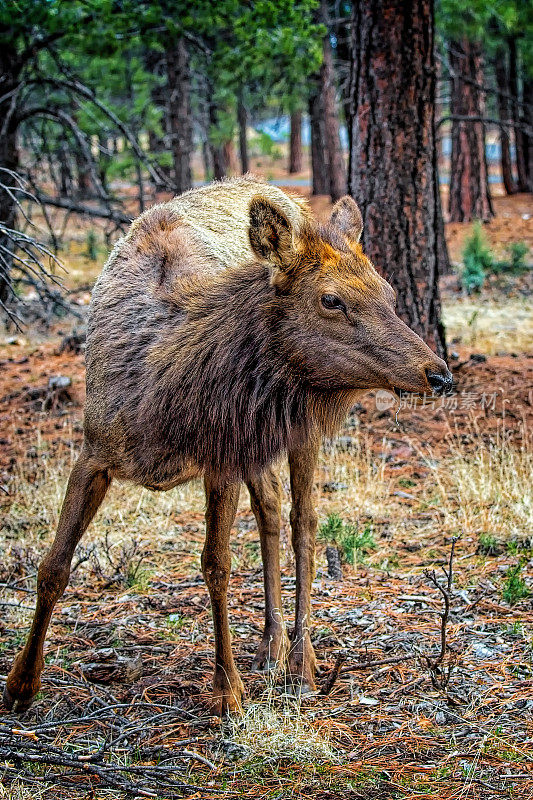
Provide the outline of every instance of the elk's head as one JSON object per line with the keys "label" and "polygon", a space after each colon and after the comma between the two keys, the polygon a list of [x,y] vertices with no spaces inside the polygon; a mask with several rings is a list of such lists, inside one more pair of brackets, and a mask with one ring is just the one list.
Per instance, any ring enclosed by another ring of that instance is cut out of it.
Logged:
{"label": "elk's head", "polygon": [[258,196],[252,199],[250,210],[250,243],[255,254],[270,266],[280,324],[278,344],[295,370],[311,384],[326,389],[350,390],[380,388],[417,392],[445,393],[451,389],[452,377],[445,363],[395,313],[395,291],[377,272],[362,250],[359,241],[362,230],[362,217],[357,204],[349,197],[344,197],[334,206],[329,223],[325,227],[306,225],[296,232],[284,214],[265,198]]}

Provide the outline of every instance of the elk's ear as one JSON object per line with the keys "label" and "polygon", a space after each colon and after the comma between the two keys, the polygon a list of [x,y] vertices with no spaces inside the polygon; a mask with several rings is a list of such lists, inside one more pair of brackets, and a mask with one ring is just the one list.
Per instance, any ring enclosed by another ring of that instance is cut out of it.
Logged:
{"label": "elk's ear", "polygon": [[361,212],[356,202],[350,196],[346,195],[337,201],[333,208],[330,219],[330,223],[338,229],[347,238],[359,243],[363,228],[363,221]]}
{"label": "elk's ear", "polygon": [[294,253],[293,231],[290,222],[283,213],[265,198],[259,195],[252,199],[249,212],[250,220],[249,237],[252,250],[259,258],[267,260],[282,270],[289,265]]}

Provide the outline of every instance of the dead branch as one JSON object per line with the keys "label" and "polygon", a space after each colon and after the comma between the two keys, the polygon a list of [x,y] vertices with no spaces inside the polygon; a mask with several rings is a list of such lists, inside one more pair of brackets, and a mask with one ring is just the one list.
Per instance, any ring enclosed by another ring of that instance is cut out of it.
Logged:
{"label": "dead branch", "polygon": [[320,693],[321,695],[325,696],[329,695],[340,674],[342,665],[346,659],[346,654],[344,651],[340,651],[337,656],[334,666],[321,688]]}
{"label": "dead branch", "polygon": [[444,605],[443,611],[439,613],[441,617],[440,640],[440,653],[435,657],[425,656],[426,661],[429,668],[432,682],[435,688],[440,689],[444,689],[448,685],[453,667],[451,663],[446,670],[441,668],[446,655],[447,647],[447,625],[449,618],[453,581],[453,562],[455,550],[455,546],[460,537],[455,535],[452,539],[448,568],[442,567],[446,580],[444,584],[438,580],[434,570],[425,570],[424,574],[429,581],[438,589],[442,596]]}
{"label": "dead branch", "polygon": [[36,198],[40,204],[68,210],[70,212],[93,217],[112,221],[119,225],[129,225],[133,219],[121,212],[99,207],[94,207],[74,202],[64,198],[53,198],[38,192]]}

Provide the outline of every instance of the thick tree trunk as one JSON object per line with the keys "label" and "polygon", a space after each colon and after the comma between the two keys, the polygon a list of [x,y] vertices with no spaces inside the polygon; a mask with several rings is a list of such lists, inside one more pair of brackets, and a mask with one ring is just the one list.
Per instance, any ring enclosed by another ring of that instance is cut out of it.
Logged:
{"label": "thick tree trunk", "polygon": [[329,34],[327,4],[326,0],[322,0],[320,10],[322,23],[328,27],[328,32],[323,41],[323,60],[320,71],[320,77],[324,118],[324,125],[325,137],[328,154],[328,162],[330,185],[330,193],[333,203],[346,193],[346,169],[341,144],[339,130],[339,123],[334,66]]}
{"label": "thick tree trunk", "polygon": [[514,124],[514,131],[516,159],[516,165],[518,181],[518,191],[523,192],[527,192],[529,188],[527,170],[527,163],[525,137],[523,132],[520,127],[523,123],[523,117],[521,113],[518,79],[518,65],[517,44],[515,36],[509,39],[509,77],[510,91],[512,98],[511,104],[512,108],[512,116]]}
{"label": "thick tree trunk", "polygon": [[445,355],[446,350],[438,284],[439,268],[440,247],[439,232],[440,227],[435,138],[435,95],[436,75],[434,53],[434,9],[432,0],[365,0],[354,4],[352,23],[352,57],[350,81],[351,106],[354,110],[352,119],[349,191],[360,205],[365,225],[363,246],[376,267],[392,283],[398,294],[398,314],[440,355]]}
{"label": "thick tree trunk", "polygon": [[290,117],[290,132],[289,155],[289,173],[293,174],[301,172],[303,163],[302,144],[302,111],[294,111]]}
{"label": "thick tree trunk", "polygon": [[[449,213],[451,222],[467,222],[475,219],[488,220],[493,214],[488,181],[488,173],[485,149],[485,125],[478,119],[484,116],[485,106],[483,92],[477,87],[483,83],[483,65],[481,47],[465,39],[451,43],[449,55],[452,76],[451,81],[452,146],[450,172]],[[476,117],[478,121],[467,119]]]}
{"label": "thick tree trunk", "polygon": [[174,45],[168,48],[166,53],[168,88],[168,100],[167,109],[169,134],[174,166],[174,176],[177,194],[192,188],[191,157],[193,146],[192,120],[190,106],[190,75],[189,58],[184,39],[179,39]]}
{"label": "thick tree trunk", "polygon": [[247,111],[241,94],[238,101],[237,112],[239,132],[239,153],[241,165],[241,170],[242,174],[246,174],[249,170],[249,162],[247,140]]}
{"label": "thick tree trunk", "polygon": [[321,99],[321,94],[317,85],[311,92],[309,100],[310,134],[311,139],[310,142],[312,177],[312,195],[328,195],[330,190],[328,165],[327,160],[327,152],[324,128],[324,117]]}
{"label": "thick tree trunk", "polygon": [[498,91],[498,105],[499,117],[502,124],[500,131],[501,163],[502,180],[505,190],[508,195],[513,194],[517,191],[512,172],[512,161],[511,156],[509,128],[507,124],[510,120],[508,96],[510,92],[506,55],[505,48],[499,48],[496,53],[494,61],[496,82]]}

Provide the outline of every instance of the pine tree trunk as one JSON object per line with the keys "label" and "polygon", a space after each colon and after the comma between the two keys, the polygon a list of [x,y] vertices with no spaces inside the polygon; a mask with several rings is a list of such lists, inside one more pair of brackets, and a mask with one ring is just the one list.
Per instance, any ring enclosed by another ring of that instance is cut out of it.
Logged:
{"label": "pine tree trunk", "polygon": [[[19,75],[12,70],[16,60],[16,53],[15,49],[5,45],[0,51],[0,94],[6,98],[0,105],[0,168],[17,172],[19,165],[19,156],[17,146],[17,128],[18,122],[15,109],[11,107],[11,93],[17,84]],[[7,250],[0,251],[2,256],[0,260],[0,302],[5,303],[10,294],[9,281],[13,264],[13,259],[11,255],[12,244],[8,236],[0,232],[0,245]],[[0,223],[6,228],[14,228],[17,215],[17,208],[16,203],[9,193],[0,188]],[[12,187],[15,181],[5,172],[0,170],[0,182]],[[3,26],[2,34],[6,33]]]}
{"label": "pine tree trunk", "polygon": [[[155,109],[160,110],[162,114],[161,124],[164,132],[162,136],[152,129],[149,129],[148,136],[149,150],[151,154],[159,155],[168,151],[166,140],[170,140],[168,128],[169,122],[167,104],[166,100],[167,96],[167,86],[159,81],[152,86],[150,91],[152,103]],[[144,54],[144,60],[147,71],[151,74],[161,78],[163,74],[167,76],[167,69],[166,60],[163,54],[154,50],[147,50]],[[170,167],[159,164],[158,169],[170,179],[172,176]]]}
{"label": "pine tree trunk", "polygon": [[239,174],[239,168],[234,141],[230,139],[225,141],[222,145],[226,167],[226,173],[233,176]]}
{"label": "pine tree trunk", "polygon": [[[524,109],[523,122],[533,132],[533,78],[526,76],[523,83],[523,93]],[[528,183],[528,191],[533,193],[533,135],[530,133],[524,133],[525,144],[524,153]]]}
{"label": "pine tree trunk", "polygon": [[526,161],[527,163],[525,140],[524,132],[520,129],[523,122],[520,106],[520,102],[518,80],[518,64],[517,45],[515,36],[509,39],[509,77],[510,91],[512,98],[511,104],[512,110],[512,116],[514,124],[514,131],[517,175],[518,179],[518,192],[527,192],[529,188]]}
{"label": "pine tree trunk", "polygon": [[499,119],[503,123],[500,130],[501,163],[502,181],[507,195],[513,194],[517,191],[512,172],[512,161],[511,157],[509,127],[507,125],[510,119],[508,96],[510,91],[506,58],[506,53],[504,48],[499,48],[496,53],[494,61],[496,82],[498,91],[498,103]]}
{"label": "pine tree trunk", "polygon": [[465,39],[451,43],[449,57],[452,75],[451,83],[452,146],[450,172],[449,215],[451,222],[467,222],[475,219],[488,220],[493,214],[488,181],[488,173],[485,149],[485,125],[478,119],[484,116],[485,106],[483,92],[477,88],[483,83],[483,65],[481,47]]}
{"label": "pine tree trunk", "polygon": [[246,174],[249,170],[249,162],[247,140],[247,112],[241,93],[238,101],[237,112],[239,132],[239,153],[241,165],[241,170],[242,174]]}
{"label": "pine tree trunk", "polygon": [[301,173],[303,160],[302,155],[302,111],[294,111],[290,117],[290,135],[289,158],[289,174]]}
{"label": "pine tree trunk", "polygon": [[166,52],[168,92],[167,112],[168,118],[168,124],[174,167],[174,178],[178,195],[192,187],[191,157],[193,148],[191,111],[190,106],[190,75],[189,58],[184,39],[179,39]]}
{"label": "pine tree trunk", "polygon": [[330,190],[329,181],[329,176],[327,158],[327,152],[324,129],[324,117],[321,99],[321,94],[317,85],[311,92],[309,100],[310,134],[310,142],[312,177],[312,195],[328,195]]}
{"label": "pine tree trunk", "polygon": [[[227,176],[227,163],[225,157],[224,147],[214,143],[210,140],[209,144],[210,146],[211,158],[213,169],[213,176],[215,180],[220,180]],[[216,129],[218,123],[216,106],[210,102],[209,105],[209,121],[210,129]]]}
{"label": "pine tree trunk", "polygon": [[397,290],[399,315],[440,355],[445,355],[446,350],[438,284],[440,249],[440,211],[435,142],[435,100],[436,74],[434,52],[434,8],[432,0],[365,0],[354,4],[352,23],[352,56],[350,82],[350,104],[354,111],[352,119],[349,191],[360,205],[365,225],[363,239],[364,249],[375,265]]}
{"label": "pine tree trunk", "polygon": [[[16,123],[8,123],[6,133],[0,137],[0,167],[16,172],[19,165],[16,137]],[[2,258],[0,262],[0,301],[4,304],[10,295],[9,280],[13,264],[12,251],[12,244],[8,236],[0,231],[0,245],[6,250],[1,250]],[[14,229],[17,213],[17,206],[11,195],[0,187],[0,223],[6,228]],[[4,183],[9,186],[16,182],[7,173],[0,171],[0,182]]]}
{"label": "pine tree trunk", "polygon": [[340,139],[338,109],[337,104],[335,74],[329,34],[327,4],[326,0],[322,0],[320,9],[322,23],[328,28],[328,32],[323,41],[323,60],[320,71],[320,75],[324,121],[325,138],[328,154],[328,162],[330,186],[329,190],[333,203],[346,193],[346,169]]}

